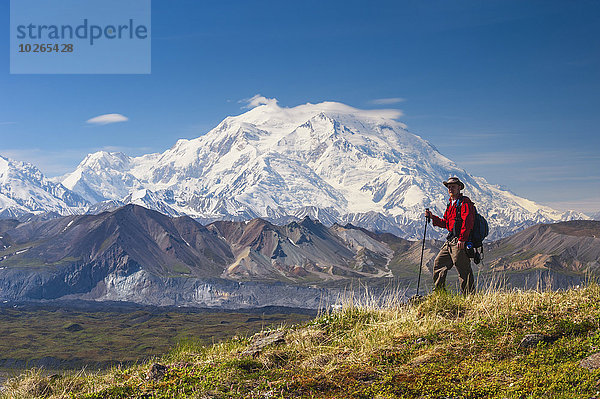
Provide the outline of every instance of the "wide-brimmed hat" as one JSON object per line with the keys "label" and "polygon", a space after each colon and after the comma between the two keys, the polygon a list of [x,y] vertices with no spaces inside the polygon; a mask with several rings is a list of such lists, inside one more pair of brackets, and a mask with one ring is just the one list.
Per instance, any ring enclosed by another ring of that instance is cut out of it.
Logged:
{"label": "wide-brimmed hat", "polygon": [[460,181],[461,180],[457,177],[449,177],[447,181],[443,181],[443,183],[446,187],[450,184],[458,184],[460,188],[460,190],[464,189],[465,187],[464,183]]}

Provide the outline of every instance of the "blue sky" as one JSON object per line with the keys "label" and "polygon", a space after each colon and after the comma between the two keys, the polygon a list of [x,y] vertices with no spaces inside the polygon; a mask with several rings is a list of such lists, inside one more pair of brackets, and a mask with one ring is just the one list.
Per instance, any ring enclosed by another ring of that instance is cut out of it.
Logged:
{"label": "blue sky", "polygon": [[[152,0],[152,74],[144,75],[9,75],[9,1],[0,2],[0,23],[4,37],[0,42],[0,154],[34,163],[49,177],[71,171],[87,153],[102,149],[119,150],[131,155],[163,151],[180,139],[200,136],[227,116],[243,113],[241,101],[257,94],[278,99],[280,106],[295,106],[306,102],[339,101],[358,108],[397,108],[410,131],[426,139],[470,173],[507,187],[517,194],[555,208],[600,212],[600,1],[492,1],[248,1]],[[126,115],[127,122],[98,125],[86,123],[90,118],[111,113]]]}

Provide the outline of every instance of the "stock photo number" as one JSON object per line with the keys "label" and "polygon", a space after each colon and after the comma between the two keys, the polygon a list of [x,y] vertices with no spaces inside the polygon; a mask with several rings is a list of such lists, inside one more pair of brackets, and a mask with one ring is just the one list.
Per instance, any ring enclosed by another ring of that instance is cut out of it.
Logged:
{"label": "stock photo number", "polygon": [[51,53],[53,52],[58,53],[71,53],[75,50],[73,44],[32,44],[26,43],[28,44],[19,44],[19,53],[42,53],[46,52]]}

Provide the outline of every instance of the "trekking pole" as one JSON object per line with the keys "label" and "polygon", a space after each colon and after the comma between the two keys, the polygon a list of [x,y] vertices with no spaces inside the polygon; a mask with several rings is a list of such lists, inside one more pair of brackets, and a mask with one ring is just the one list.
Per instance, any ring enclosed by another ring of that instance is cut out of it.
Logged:
{"label": "trekking pole", "polygon": [[[430,217],[426,215],[426,219],[423,238],[422,247],[421,257],[419,271],[416,297],[420,296],[419,295],[420,282],[422,270],[423,257],[424,251],[425,241],[426,235],[427,225],[430,221]],[[429,208],[426,208],[426,211],[429,211]]]}

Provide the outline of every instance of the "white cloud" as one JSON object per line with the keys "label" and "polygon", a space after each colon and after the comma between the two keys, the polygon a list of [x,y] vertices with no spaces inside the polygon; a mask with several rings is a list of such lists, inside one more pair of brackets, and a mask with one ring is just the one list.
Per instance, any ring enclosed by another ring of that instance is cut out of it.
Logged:
{"label": "white cloud", "polygon": [[592,198],[587,198],[577,199],[570,201],[543,202],[543,205],[549,206],[555,209],[563,211],[574,210],[588,214],[588,216],[597,213],[600,209],[600,201],[597,196]]}
{"label": "white cloud", "polygon": [[[400,109],[369,109],[365,110],[352,107],[345,104],[333,101],[325,101],[317,104],[307,103],[290,108],[286,107],[281,108],[284,110],[293,110],[293,113],[300,118],[305,117],[309,118],[313,116],[316,111],[325,112],[329,112],[341,114],[347,114],[372,119],[386,119],[395,120],[402,128],[406,129],[407,127],[404,123],[398,122],[397,119],[404,115]],[[279,107],[277,99],[271,98],[267,98],[259,94],[249,98],[237,102],[248,104],[241,109],[251,109],[263,105],[269,105]]]}
{"label": "white cloud", "polygon": [[120,114],[105,114],[103,115],[97,116],[86,121],[89,124],[103,125],[108,124],[128,121],[128,118]]}
{"label": "white cloud", "polygon": [[387,105],[396,104],[402,102],[406,101],[405,100],[404,98],[394,97],[396,98],[386,98],[374,99],[370,101],[369,102],[369,103],[377,105]]}
{"label": "white cloud", "polygon": [[243,103],[247,104],[241,108],[244,109],[251,109],[261,105],[266,105],[277,104],[277,99],[273,98],[272,99],[268,98],[265,97],[259,94],[257,94],[252,97],[238,101],[239,103]]}
{"label": "white cloud", "polygon": [[[504,151],[493,151],[489,152],[479,151],[473,151],[460,157],[460,164],[469,166],[490,165],[499,165],[508,164],[523,169],[525,164],[528,171],[535,171],[546,172],[554,179],[557,173],[561,175],[568,171],[576,171],[576,175],[582,175],[584,170],[589,170],[597,174],[597,169],[589,165],[597,164],[600,159],[600,155],[596,153],[588,151],[568,151],[556,149],[537,149],[534,152],[527,148],[522,150],[512,149]],[[562,162],[556,164],[555,159],[560,159]],[[444,144],[444,147],[454,146]]]}
{"label": "white cloud", "polygon": [[[307,104],[298,106],[292,109],[298,110],[305,109],[311,110],[318,109],[325,112],[330,112],[344,114],[348,114],[360,117],[369,118],[378,118],[395,120],[404,115],[400,109],[373,109],[365,110],[352,107],[342,103],[330,101],[320,103],[316,104],[307,103]],[[404,124],[401,124],[402,127],[406,128]]]}

